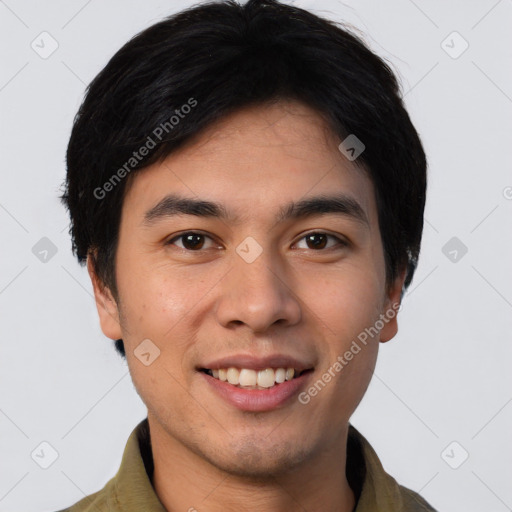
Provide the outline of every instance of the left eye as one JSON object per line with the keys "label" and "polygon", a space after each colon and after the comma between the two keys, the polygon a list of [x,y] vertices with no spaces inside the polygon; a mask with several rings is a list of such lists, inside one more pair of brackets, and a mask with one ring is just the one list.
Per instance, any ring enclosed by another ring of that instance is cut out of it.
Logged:
{"label": "left eye", "polygon": [[180,248],[193,251],[198,250],[205,249],[205,239],[210,239],[208,240],[213,241],[211,238],[203,234],[194,232],[189,232],[178,236],[167,242],[167,245],[171,245],[178,240],[182,240],[182,245],[176,244]]}
{"label": "left eye", "polygon": [[[304,236],[300,241],[305,240],[307,245],[309,249],[319,250],[327,248],[329,249],[337,245],[342,247],[348,244],[336,236],[321,232],[313,232],[315,233],[310,233]],[[332,239],[336,242],[333,246],[327,247],[328,239]]]}

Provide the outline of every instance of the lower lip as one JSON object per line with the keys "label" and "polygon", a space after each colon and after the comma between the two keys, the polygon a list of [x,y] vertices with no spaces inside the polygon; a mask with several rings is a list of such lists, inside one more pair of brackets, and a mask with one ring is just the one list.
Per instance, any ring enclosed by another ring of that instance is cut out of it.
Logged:
{"label": "lower lip", "polygon": [[206,381],[212,388],[218,394],[230,404],[243,411],[259,412],[272,410],[283,406],[299,393],[300,389],[305,386],[307,380],[312,372],[308,371],[298,377],[266,389],[246,389],[235,386],[215,378],[203,372],[199,372]]}

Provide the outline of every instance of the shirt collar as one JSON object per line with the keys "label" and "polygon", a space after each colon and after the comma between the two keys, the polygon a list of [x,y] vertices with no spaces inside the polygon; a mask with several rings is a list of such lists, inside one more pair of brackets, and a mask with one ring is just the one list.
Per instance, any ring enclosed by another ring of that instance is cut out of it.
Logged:
{"label": "shirt collar", "polygon": [[[383,512],[394,512],[405,509],[405,502],[411,499],[413,493],[399,485],[390,475],[386,473],[375,452],[367,440],[354,426],[349,423],[347,447],[347,480],[355,495],[357,504],[353,512],[372,512],[376,510]],[[112,510],[145,510],[149,512],[167,512],[152,487],[152,478],[154,469],[148,420],[144,418],[135,428],[130,435],[124,451],[120,467],[116,475],[109,483],[112,490]],[[424,507],[413,510],[434,510]]]}
{"label": "shirt collar", "polygon": [[119,470],[113,479],[115,498],[114,496],[115,505],[119,508],[111,508],[116,511],[137,511],[144,510],[148,512],[167,512],[152,487],[152,477],[154,468],[151,447],[148,418],[144,418],[135,428],[130,435],[125,448]]}

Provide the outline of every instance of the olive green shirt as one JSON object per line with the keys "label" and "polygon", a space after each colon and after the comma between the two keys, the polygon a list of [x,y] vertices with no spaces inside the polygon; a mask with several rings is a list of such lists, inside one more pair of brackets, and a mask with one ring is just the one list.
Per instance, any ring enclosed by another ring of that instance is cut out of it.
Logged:
{"label": "olive green shirt", "polygon": [[[70,507],[58,512],[167,512],[158,498],[152,486],[153,462],[148,422],[146,417],[132,432],[127,442],[120,467],[116,475],[106,483],[103,489],[82,499]],[[346,473],[348,482],[354,493],[357,502],[353,512],[437,512],[420,495],[409,489],[400,485],[389,475],[384,470],[375,452],[369,443],[353,425],[349,424]]]}

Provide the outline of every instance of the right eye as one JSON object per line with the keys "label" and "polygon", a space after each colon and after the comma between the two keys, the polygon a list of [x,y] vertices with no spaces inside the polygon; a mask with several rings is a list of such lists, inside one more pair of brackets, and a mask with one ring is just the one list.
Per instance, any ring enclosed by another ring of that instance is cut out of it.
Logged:
{"label": "right eye", "polygon": [[[189,232],[183,233],[169,240],[165,245],[175,245],[181,249],[189,251],[196,252],[200,250],[207,250],[204,248],[205,240],[206,238],[213,242],[212,238],[200,232],[191,231]],[[174,243],[179,240],[181,240],[181,245]]]}

